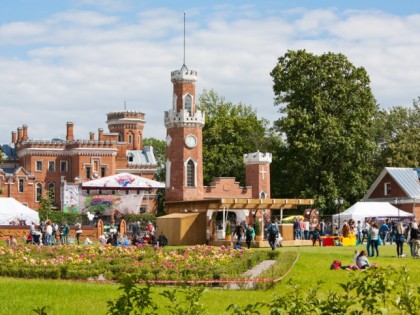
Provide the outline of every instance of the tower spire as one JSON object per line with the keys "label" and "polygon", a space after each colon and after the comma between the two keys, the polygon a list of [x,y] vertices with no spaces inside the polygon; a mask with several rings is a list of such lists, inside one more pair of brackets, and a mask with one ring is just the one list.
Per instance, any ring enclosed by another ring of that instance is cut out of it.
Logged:
{"label": "tower spire", "polygon": [[184,11],[184,31],[183,46],[183,66],[187,66],[185,64],[185,48],[186,44],[185,46],[186,30],[186,22],[185,24],[186,16]]}

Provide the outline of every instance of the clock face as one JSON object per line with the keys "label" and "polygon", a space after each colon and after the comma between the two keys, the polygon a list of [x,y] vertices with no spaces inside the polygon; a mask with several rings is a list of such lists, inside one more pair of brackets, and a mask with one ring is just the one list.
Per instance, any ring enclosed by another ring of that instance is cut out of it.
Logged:
{"label": "clock face", "polygon": [[197,138],[193,135],[188,135],[185,139],[185,143],[187,147],[192,148],[196,146],[197,144]]}

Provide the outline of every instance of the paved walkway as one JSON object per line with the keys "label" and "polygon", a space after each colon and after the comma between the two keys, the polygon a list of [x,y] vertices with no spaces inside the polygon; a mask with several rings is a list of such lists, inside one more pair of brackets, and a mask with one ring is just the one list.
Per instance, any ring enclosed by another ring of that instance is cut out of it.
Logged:
{"label": "paved walkway", "polygon": [[[265,260],[250,270],[244,273],[245,278],[249,279],[253,279],[258,277],[261,273],[267,270],[272,266],[275,264],[276,260]],[[251,289],[254,287],[254,283],[250,282],[244,282],[243,284],[233,283],[228,284],[223,288],[228,289],[234,290],[243,289]]]}

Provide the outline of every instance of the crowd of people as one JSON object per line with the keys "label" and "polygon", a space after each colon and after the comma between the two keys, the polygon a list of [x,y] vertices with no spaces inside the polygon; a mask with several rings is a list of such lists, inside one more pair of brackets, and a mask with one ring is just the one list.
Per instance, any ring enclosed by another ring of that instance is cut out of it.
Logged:
{"label": "crowd of people", "polygon": [[322,244],[321,236],[327,235],[327,226],[323,219],[319,222],[315,218],[311,223],[308,219],[304,220],[301,218],[295,217],[293,221],[293,225],[294,239],[297,240],[312,240],[312,244],[314,247],[318,241],[319,246],[323,245]]}
{"label": "crowd of people", "polygon": [[[39,225],[37,225],[33,222],[31,222],[29,233],[26,239],[26,243],[38,244],[47,245],[60,245],[69,244],[69,235],[70,229],[69,225],[65,222],[64,224],[60,225],[51,221],[52,220],[47,220]],[[76,229],[76,236],[78,244],[80,244],[80,235],[82,234],[81,225],[80,223],[76,223],[75,227]]]}

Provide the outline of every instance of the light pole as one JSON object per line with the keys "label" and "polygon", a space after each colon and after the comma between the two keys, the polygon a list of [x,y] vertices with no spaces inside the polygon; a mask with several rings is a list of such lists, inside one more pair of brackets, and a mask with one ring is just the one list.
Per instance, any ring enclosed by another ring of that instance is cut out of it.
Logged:
{"label": "light pole", "polygon": [[398,210],[398,223],[400,220],[400,207],[397,205],[402,202],[400,202],[401,200],[401,198],[395,198],[395,205],[397,206]]}
{"label": "light pole", "polygon": [[340,231],[341,225],[340,214],[339,209],[340,207],[344,202],[343,198],[336,198],[334,201],[334,202],[336,206],[336,212],[338,215],[338,232]]}

